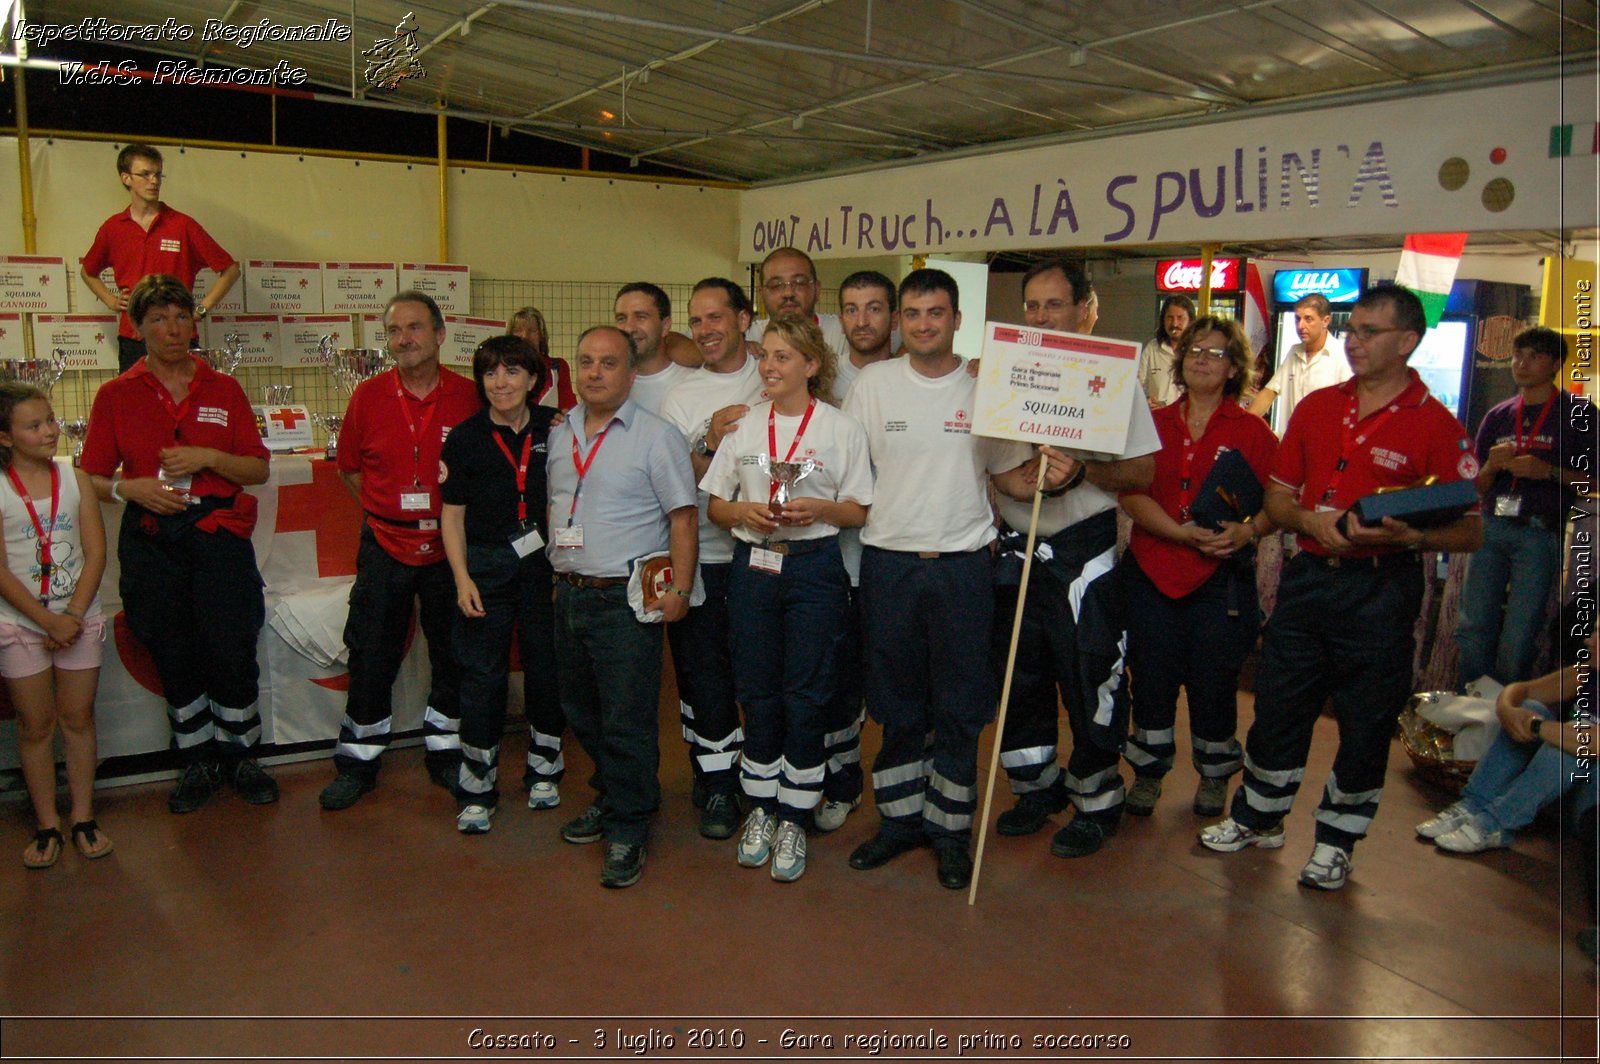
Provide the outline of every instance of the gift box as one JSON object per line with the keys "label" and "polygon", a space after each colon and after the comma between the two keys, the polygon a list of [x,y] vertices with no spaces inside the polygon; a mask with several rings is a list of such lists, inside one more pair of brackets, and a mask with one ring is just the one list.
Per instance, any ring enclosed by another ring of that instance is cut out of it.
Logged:
{"label": "gift box", "polygon": [[1190,508],[1190,517],[1197,525],[1213,531],[1219,530],[1223,522],[1240,522],[1260,512],[1264,499],[1264,487],[1240,451],[1229,449],[1220,453]]}
{"label": "gift box", "polygon": [[1423,529],[1445,526],[1459,519],[1479,502],[1475,482],[1469,479],[1423,485],[1376,493],[1360,498],[1351,509],[1350,515],[1363,526],[1371,527],[1380,525],[1384,517],[1392,517],[1414,528]]}

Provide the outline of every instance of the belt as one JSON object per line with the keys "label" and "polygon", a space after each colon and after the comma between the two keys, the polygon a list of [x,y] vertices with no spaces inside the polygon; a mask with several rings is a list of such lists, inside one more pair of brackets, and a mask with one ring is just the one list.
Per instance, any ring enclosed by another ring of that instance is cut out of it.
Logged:
{"label": "belt", "polygon": [[602,589],[623,586],[629,583],[629,577],[599,577],[567,572],[556,572],[555,579],[574,587],[589,589]]}
{"label": "belt", "polygon": [[[796,540],[790,540],[770,543],[763,548],[776,554],[787,556],[798,556],[814,552],[835,545],[838,537],[834,534],[828,536]],[[744,546],[754,547],[748,543]]]}
{"label": "belt", "polygon": [[1378,570],[1395,569],[1420,565],[1420,554],[1411,551],[1395,552],[1369,556],[1327,556],[1315,554],[1307,550],[1302,550],[1294,557],[1308,559],[1304,564],[1313,564],[1325,569]]}
{"label": "belt", "polygon": [[1560,531],[1564,524],[1555,519],[1541,515],[1500,516],[1490,514],[1489,516],[1496,520],[1505,521],[1515,525],[1549,531]]}

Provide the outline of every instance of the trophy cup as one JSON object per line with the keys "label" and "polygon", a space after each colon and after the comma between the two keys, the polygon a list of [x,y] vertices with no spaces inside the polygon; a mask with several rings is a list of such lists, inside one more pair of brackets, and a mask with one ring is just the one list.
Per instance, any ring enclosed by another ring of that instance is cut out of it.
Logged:
{"label": "trophy cup", "polygon": [[212,369],[221,373],[232,375],[238,367],[243,357],[242,337],[235,333],[228,333],[223,336],[223,348],[198,349],[195,353],[201,356]]}
{"label": "trophy cup", "polygon": [[392,363],[386,350],[377,348],[361,348],[335,349],[332,335],[324,335],[319,342],[318,349],[324,363],[342,393],[348,398],[360,383],[378,375],[390,368]]}
{"label": "trophy cup", "polygon": [[80,466],[87,432],[88,420],[83,417],[79,417],[61,422],[61,429],[68,438],[75,442],[72,461],[75,467]]}
{"label": "trophy cup", "polygon": [[775,517],[780,516],[783,506],[792,498],[794,486],[801,480],[812,473],[817,465],[811,457],[798,462],[773,461],[768,455],[758,455],[758,464],[768,473],[773,485],[770,504],[770,509]]}
{"label": "trophy cup", "polygon": [[0,359],[0,379],[15,381],[37,387],[48,396],[65,371],[68,357],[64,349],[55,349],[53,359]]}
{"label": "trophy cup", "polygon": [[327,438],[325,449],[325,457],[331,461],[337,459],[337,448],[338,434],[343,424],[343,415],[333,415],[313,414],[313,422],[325,431]]}
{"label": "trophy cup", "polygon": [[284,383],[276,383],[263,386],[263,401],[266,406],[285,406],[290,405],[292,399],[293,385]]}

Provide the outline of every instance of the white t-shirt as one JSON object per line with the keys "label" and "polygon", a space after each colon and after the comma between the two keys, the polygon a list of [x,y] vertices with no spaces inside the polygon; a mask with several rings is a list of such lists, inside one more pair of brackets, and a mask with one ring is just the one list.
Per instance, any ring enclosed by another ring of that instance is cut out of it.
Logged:
{"label": "white t-shirt", "polygon": [[[84,562],[79,525],[81,495],[70,459],[59,458],[55,460],[60,476],[59,497],[50,534],[52,570],[48,595],[50,612],[63,613],[77,588]],[[0,520],[3,524],[7,565],[10,571],[32,595],[38,596],[42,569],[37,532],[25,505],[8,476],[0,471]],[[42,629],[0,597],[0,622],[13,624],[42,634]],[[47,496],[32,499],[40,523],[51,524],[51,499]],[[98,593],[85,611],[85,618],[93,618],[101,613]]]}
{"label": "white t-shirt", "polygon": [[1173,347],[1165,340],[1158,341],[1153,339],[1144,345],[1140,352],[1137,372],[1139,381],[1151,403],[1158,407],[1169,405],[1180,397],[1176,369],[1176,356]]}
{"label": "white t-shirt", "polygon": [[[1115,509],[1118,504],[1117,497],[1086,480],[1063,496],[1041,498],[1037,538],[1045,538],[1102,512]],[[1117,458],[1123,460],[1154,454],[1160,450],[1161,443],[1149,405],[1136,396],[1123,451]],[[1031,518],[1032,502],[1018,500],[997,491],[999,513],[1010,528],[1026,532]]]}
{"label": "white t-shirt", "polygon": [[859,374],[843,407],[866,431],[875,472],[875,500],[861,537],[864,544],[888,550],[957,552],[977,550],[997,536],[988,500],[986,475],[1012,470],[1028,460],[1032,451],[1028,444],[973,436],[970,431],[977,382],[968,373],[965,359],[950,373],[932,380],[915,371],[909,357],[870,365]]}
{"label": "white t-shirt", "polygon": [[1303,343],[1296,343],[1283,358],[1266,387],[1276,393],[1273,423],[1281,431],[1286,427],[1295,407],[1312,391],[1342,383],[1352,377],[1353,373],[1345,353],[1343,339],[1329,333],[1321,351],[1308,359]]}
{"label": "white t-shirt", "polygon": [[[855,420],[825,402],[817,402],[791,461],[813,460],[815,468],[792,486],[791,495],[832,500],[851,500],[869,506],[873,500],[873,481],[870,456],[865,432]],[[770,454],[769,423],[770,401],[754,406],[735,431],[723,440],[699,488],[706,494],[727,500],[763,501],[770,496],[771,479],[761,460]],[[771,420],[779,461],[789,454],[803,417],[778,415]],[[769,538],[773,541],[819,539],[841,531],[835,526],[820,521],[804,527],[781,527]],[[734,537],[757,545],[763,537],[740,525],[733,530]]]}
{"label": "white t-shirt", "polygon": [[629,397],[638,405],[650,412],[659,416],[663,402],[669,391],[695,371],[675,362],[669,362],[666,368],[649,376],[637,374]]}
{"label": "white t-shirt", "polygon": [[[756,360],[747,356],[742,367],[733,373],[717,373],[705,368],[690,371],[668,394],[661,406],[660,416],[678,429],[692,445],[706,433],[713,414],[725,407],[738,404],[754,405],[761,400],[764,386],[760,378]],[[731,562],[733,554],[732,535],[711,522],[707,512],[708,494],[702,489],[698,494],[699,516],[699,561],[704,564],[725,564]]]}

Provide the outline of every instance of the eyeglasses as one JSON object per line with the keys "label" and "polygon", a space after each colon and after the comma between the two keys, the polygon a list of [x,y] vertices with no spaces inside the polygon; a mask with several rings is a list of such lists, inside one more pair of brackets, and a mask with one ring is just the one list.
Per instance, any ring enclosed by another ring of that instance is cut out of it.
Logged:
{"label": "eyeglasses", "polygon": [[1198,356],[1217,361],[1225,360],[1230,356],[1227,348],[1207,347],[1188,347],[1185,355],[1192,357]]}
{"label": "eyeglasses", "polygon": [[1070,305],[1064,300],[1057,298],[1041,303],[1037,301],[1025,301],[1023,305],[1024,311],[1029,314],[1038,313],[1041,309],[1053,315],[1060,313]]}
{"label": "eyeglasses", "polygon": [[1348,329],[1349,334],[1358,338],[1364,343],[1370,342],[1378,336],[1394,332],[1406,331],[1403,326],[1387,327],[1358,326]]}
{"label": "eyeglasses", "polygon": [[775,293],[780,292],[791,287],[797,291],[805,291],[814,286],[816,282],[811,277],[797,276],[786,279],[774,278],[767,281],[762,286],[765,291]]}
{"label": "eyeglasses", "polygon": [[156,182],[160,182],[164,180],[164,173],[160,171],[132,171],[131,176],[141,179]]}

